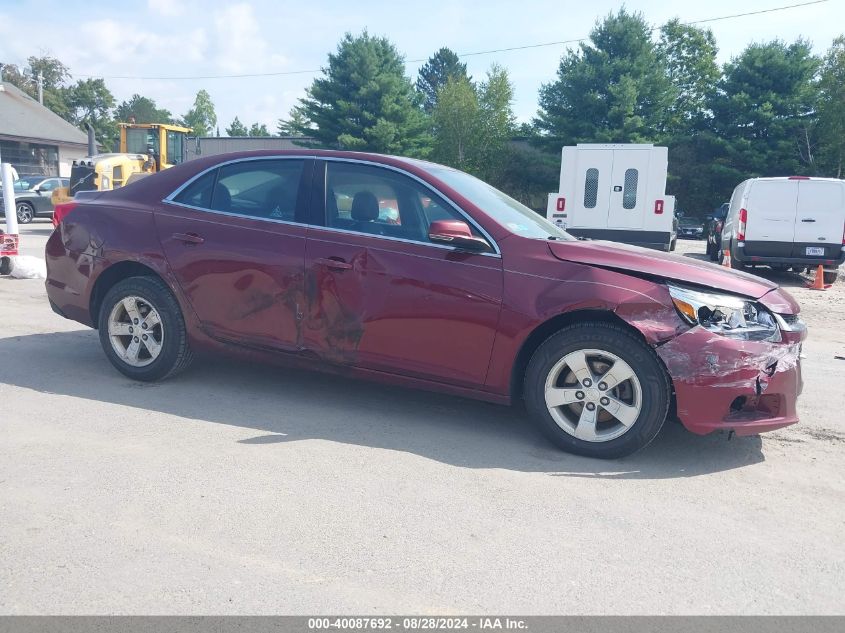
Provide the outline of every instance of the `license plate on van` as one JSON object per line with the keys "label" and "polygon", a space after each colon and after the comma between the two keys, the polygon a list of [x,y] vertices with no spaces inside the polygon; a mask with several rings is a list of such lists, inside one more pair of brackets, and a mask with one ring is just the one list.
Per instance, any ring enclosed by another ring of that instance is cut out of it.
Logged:
{"label": "license plate on van", "polygon": [[824,256],[824,247],[806,247],[806,256]]}

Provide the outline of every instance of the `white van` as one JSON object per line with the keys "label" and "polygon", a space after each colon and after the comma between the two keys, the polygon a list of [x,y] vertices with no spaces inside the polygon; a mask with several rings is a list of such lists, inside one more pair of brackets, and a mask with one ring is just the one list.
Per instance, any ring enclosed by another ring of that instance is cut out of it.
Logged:
{"label": "white van", "polygon": [[832,283],[836,279],[838,267],[845,261],[845,181],[837,179],[794,177],[757,178],[744,181],[734,190],[722,232],[719,260],[723,262],[725,250],[730,251],[732,267],[767,265],[782,269],[802,269],[824,265],[826,283]]}
{"label": "white van", "polygon": [[647,144],[579,144],[562,148],[562,156],[559,192],[549,194],[547,209],[548,219],[575,236],[616,241],[667,251],[672,250],[676,236],[674,218],[675,198],[665,194],[668,162],[668,149]]}

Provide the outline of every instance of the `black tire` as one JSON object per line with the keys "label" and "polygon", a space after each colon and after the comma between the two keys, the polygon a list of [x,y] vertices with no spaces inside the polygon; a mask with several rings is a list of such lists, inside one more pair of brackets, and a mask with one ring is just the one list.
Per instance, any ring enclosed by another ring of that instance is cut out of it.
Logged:
{"label": "black tire", "polygon": [[19,224],[28,224],[32,222],[35,216],[34,209],[30,203],[26,202],[16,202],[16,213]]}
{"label": "black tire", "polygon": [[[160,278],[143,276],[124,279],[113,286],[106,294],[102,302],[98,317],[98,328],[100,341],[106,356],[115,368],[128,377],[136,380],[148,382],[162,380],[173,376],[187,368],[193,359],[193,354],[189,346],[185,322],[178,302],[166,284]],[[162,342],[159,354],[150,364],[142,367],[133,366],[120,357],[113,347],[109,333],[109,319],[113,308],[125,298],[133,296],[140,298],[149,305],[154,307],[161,319]]]}
{"label": "black tire", "polygon": [[675,251],[676,247],[677,241],[676,239],[673,239],[670,244],[669,249],[670,252]]}
{"label": "black tire", "polygon": [[838,269],[832,270],[823,270],[823,284],[834,284],[838,277]]}
{"label": "black tire", "polygon": [[4,257],[0,257],[0,275],[10,275],[12,268],[11,258],[6,256],[2,256]]}
{"label": "black tire", "polygon": [[[548,438],[564,451],[595,458],[614,459],[629,455],[645,447],[657,436],[665,421],[669,410],[671,393],[669,376],[653,350],[635,335],[620,326],[606,323],[578,323],[564,328],[543,342],[532,356],[525,375],[524,394],[527,409],[536,423]],[[614,355],[629,365],[639,382],[641,394],[640,411],[636,418],[620,436],[604,441],[589,441],[577,438],[557,423],[546,405],[545,382],[560,360],[577,350],[600,350]]]}

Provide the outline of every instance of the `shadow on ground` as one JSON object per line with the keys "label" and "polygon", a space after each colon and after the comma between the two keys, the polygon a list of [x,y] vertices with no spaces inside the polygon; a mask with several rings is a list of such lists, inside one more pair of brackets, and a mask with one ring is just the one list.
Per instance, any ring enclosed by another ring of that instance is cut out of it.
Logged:
{"label": "shadow on ground", "polygon": [[649,479],[689,477],[737,468],[764,461],[759,436],[728,439],[727,434],[699,437],[686,432],[680,424],[669,422],[650,447],[624,460],[604,461],[571,456],[552,447],[534,428],[521,408],[512,408],[317,373],[225,360],[201,361],[175,379],[161,383],[141,383],[128,380],[112,368],[101,351],[96,333],[89,329],[0,339],[0,382],[38,391],[160,412],[189,419],[253,429],[257,435],[239,441],[260,450],[272,450],[276,444],[315,439],[411,453],[457,467],[506,469],[516,471],[545,473],[556,476]]}

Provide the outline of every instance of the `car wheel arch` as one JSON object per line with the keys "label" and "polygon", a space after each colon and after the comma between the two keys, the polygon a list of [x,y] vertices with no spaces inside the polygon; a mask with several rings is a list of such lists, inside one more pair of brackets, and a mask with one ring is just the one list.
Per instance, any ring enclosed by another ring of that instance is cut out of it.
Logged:
{"label": "car wheel arch", "polygon": [[159,272],[147,265],[133,260],[124,260],[113,264],[105,269],[97,278],[92,289],[89,305],[89,310],[95,329],[98,321],[97,316],[101,307],[101,303],[110,289],[119,282],[130,277],[155,277],[160,279],[170,288],[170,284]]}
{"label": "car wheel arch", "polygon": [[644,343],[649,344],[642,332],[610,309],[580,309],[572,311],[561,313],[550,318],[537,326],[524,340],[516,357],[511,369],[510,390],[511,401],[514,402],[522,398],[523,380],[531,357],[543,342],[567,326],[582,322],[595,323],[607,323],[620,326],[639,337]]}

